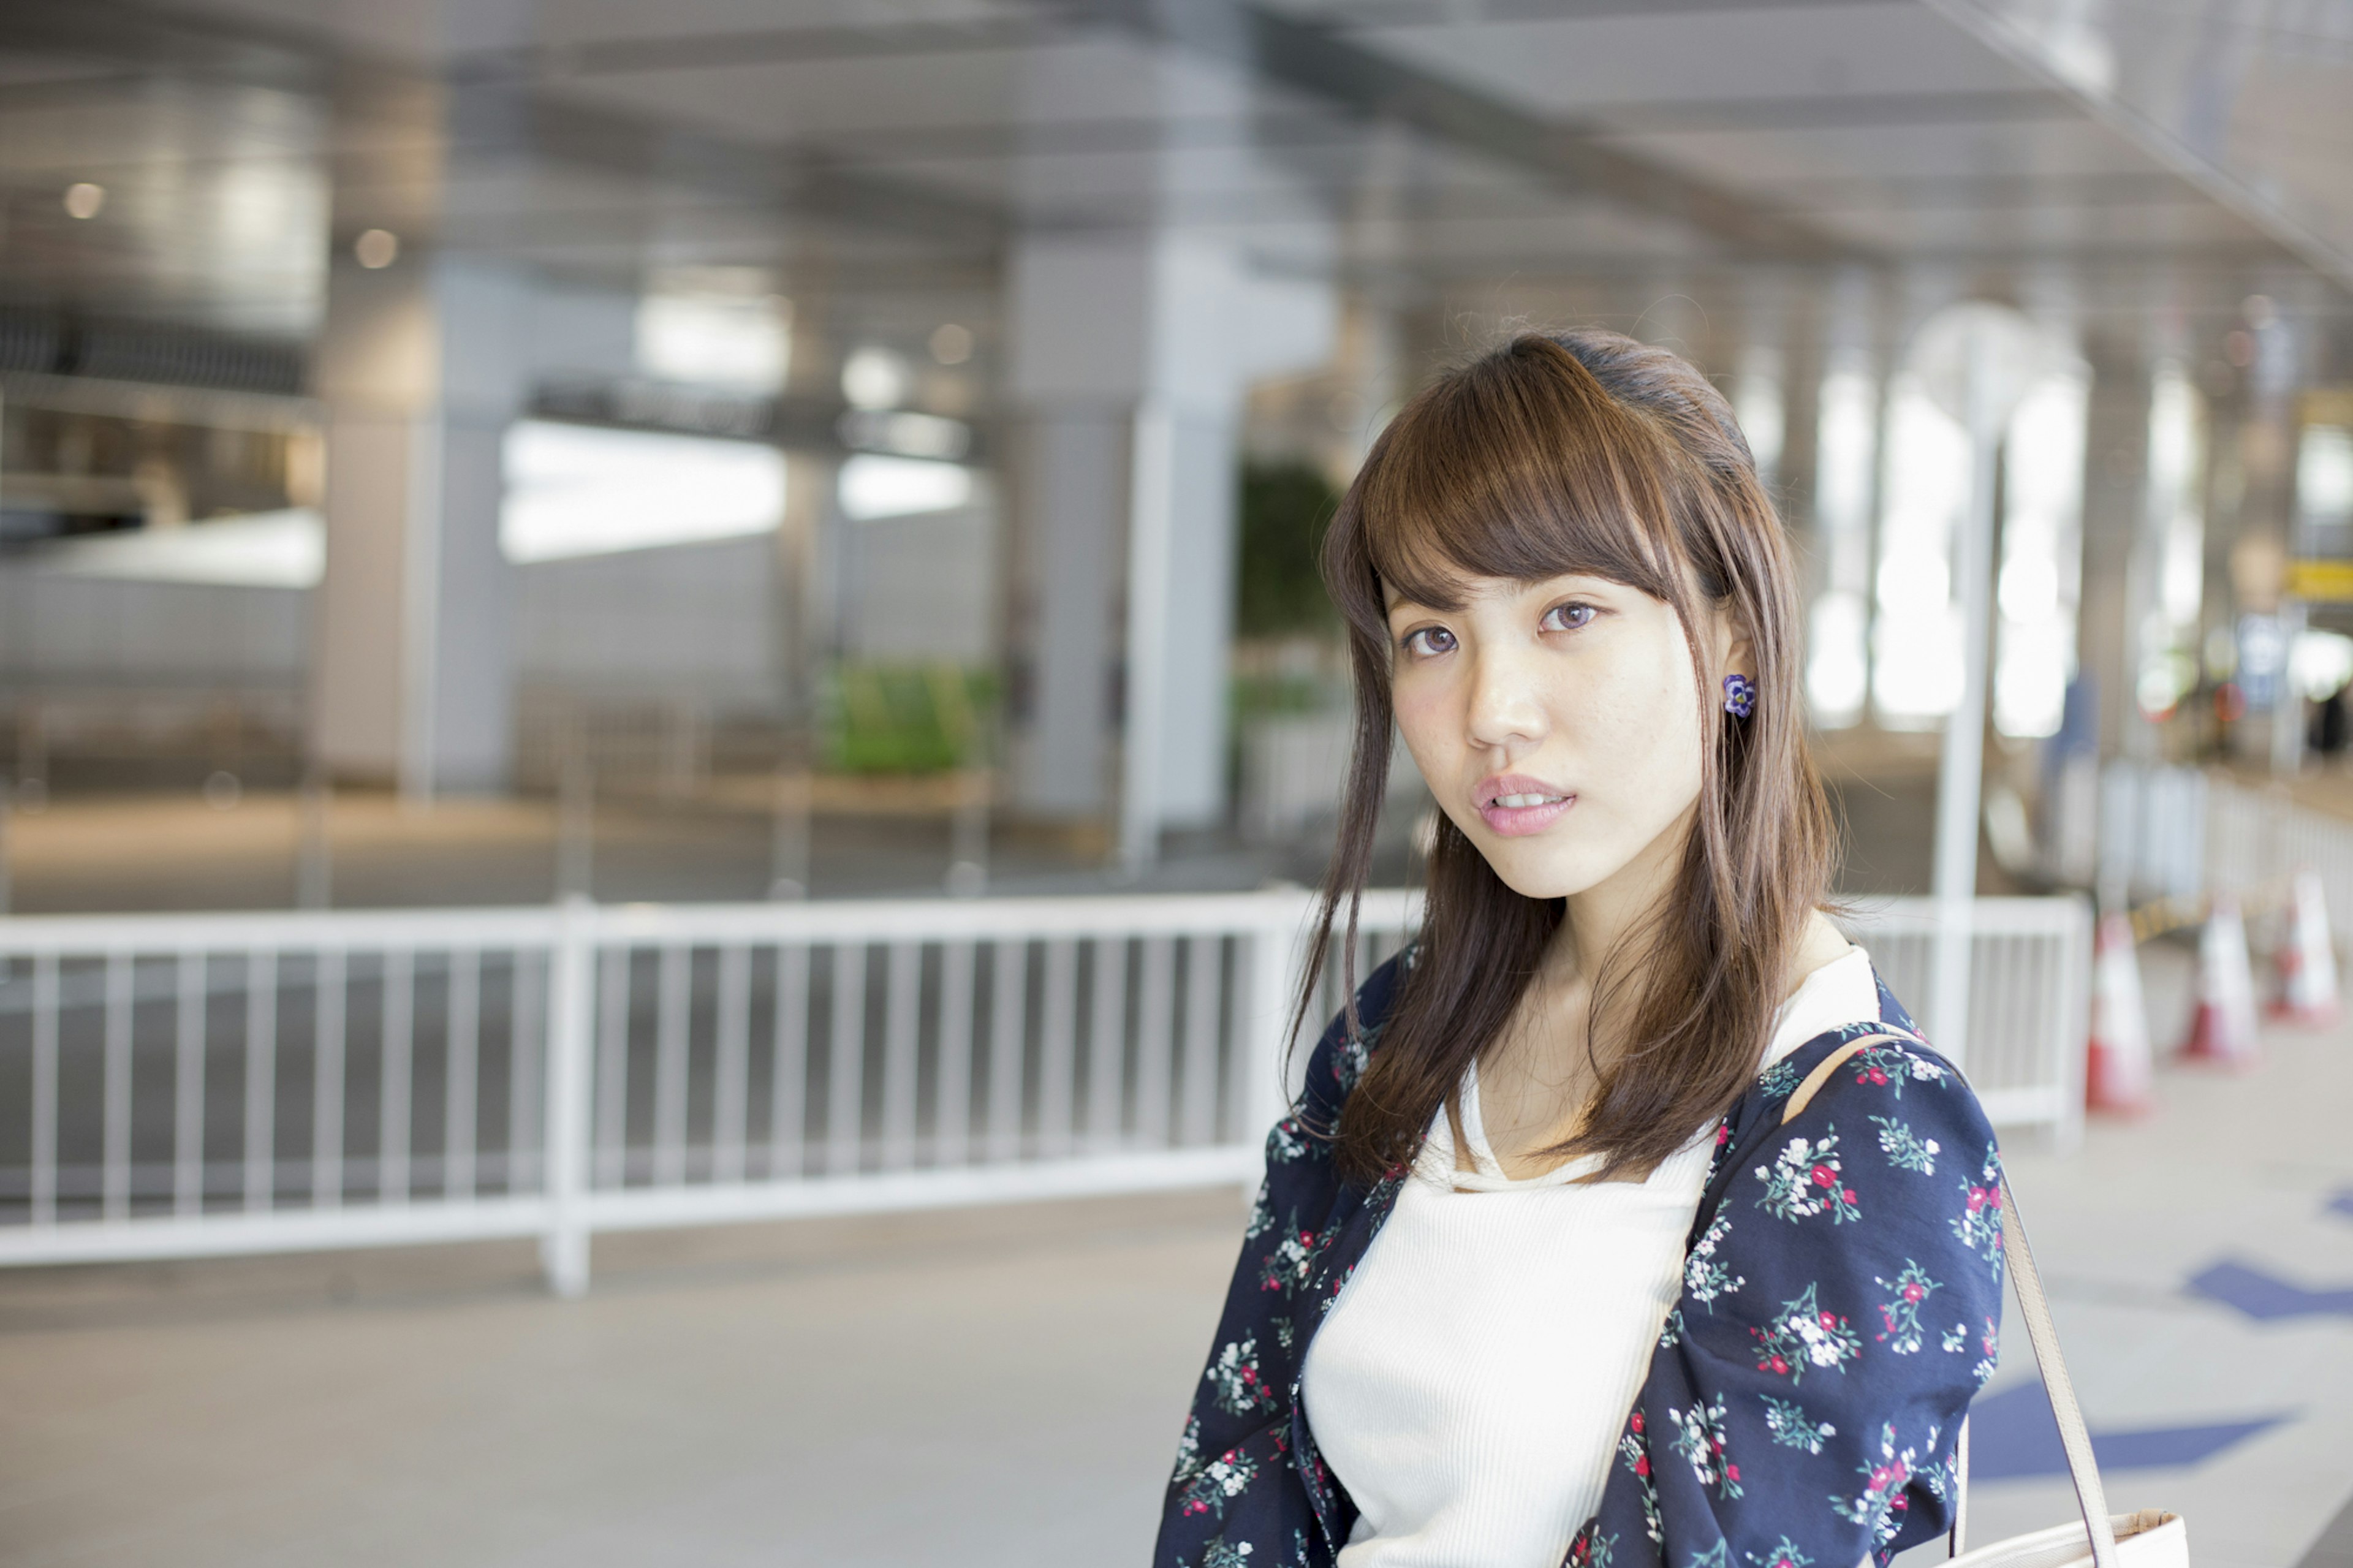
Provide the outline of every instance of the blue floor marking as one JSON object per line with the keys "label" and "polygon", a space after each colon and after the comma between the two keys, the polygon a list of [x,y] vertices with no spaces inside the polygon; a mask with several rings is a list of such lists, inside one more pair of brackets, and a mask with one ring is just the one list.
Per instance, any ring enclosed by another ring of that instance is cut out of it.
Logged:
{"label": "blue floor marking", "polygon": [[2265,1321],[2306,1316],[2353,1316],[2353,1287],[2311,1290],[2247,1265],[2226,1261],[2211,1267],[2188,1280],[2189,1292],[2233,1308],[2250,1318]]}
{"label": "blue floor marking", "polygon": [[[2027,1383],[1976,1399],[1970,1409],[1970,1479],[1992,1481],[2064,1475],[2067,1468],[2062,1440],[2046,1395],[2039,1383]],[[2092,1433],[2094,1453],[2103,1472],[2200,1464],[2289,1418],[2284,1415],[2240,1422]]]}
{"label": "blue floor marking", "polygon": [[2337,1193],[2326,1206],[2327,1211],[2342,1217],[2353,1218],[2353,1188],[2348,1188]]}

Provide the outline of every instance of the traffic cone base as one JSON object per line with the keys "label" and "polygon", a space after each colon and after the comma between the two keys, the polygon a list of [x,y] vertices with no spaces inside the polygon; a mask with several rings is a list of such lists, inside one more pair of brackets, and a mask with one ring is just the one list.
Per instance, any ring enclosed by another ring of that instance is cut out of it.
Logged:
{"label": "traffic cone base", "polygon": [[2336,960],[2323,889],[2317,875],[2308,870],[2296,874],[2290,900],[2288,929],[2277,954],[2278,994],[2269,1010],[2274,1016],[2308,1026],[2326,1026],[2338,1019],[2340,1008]]}
{"label": "traffic cone base", "polygon": [[2216,896],[2200,943],[2200,964],[2196,1009],[2182,1055],[2189,1058],[2233,1068],[2253,1067],[2258,1053],[2256,1005],[2243,921],[2234,897]]}

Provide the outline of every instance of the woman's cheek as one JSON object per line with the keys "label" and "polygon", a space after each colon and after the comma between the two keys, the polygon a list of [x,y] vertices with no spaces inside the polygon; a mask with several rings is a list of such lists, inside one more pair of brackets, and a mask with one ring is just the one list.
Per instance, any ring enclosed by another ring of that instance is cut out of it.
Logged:
{"label": "woman's cheek", "polygon": [[1394,681],[1392,689],[1392,709],[1401,736],[1428,783],[1433,783],[1433,771],[1442,768],[1444,746],[1444,694],[1431,689],[1430,682],[1407,679]]}
{"label": "woman's cheek", "polygon": [[1698,791],[1701,737],[1694,699],[1687,682],[1670,677],[1663,679],[1629,679],[1591,690],[1578,711],[1562,717],[1588,756],[1609,760],[1605,772],[1593,782],[1610,791],[1634,816],[1672,818]]}

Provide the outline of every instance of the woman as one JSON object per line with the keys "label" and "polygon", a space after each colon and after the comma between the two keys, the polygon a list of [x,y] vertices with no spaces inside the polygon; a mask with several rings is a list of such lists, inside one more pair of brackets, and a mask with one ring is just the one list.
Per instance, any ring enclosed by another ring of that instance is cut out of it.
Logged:
{"label": "woman", "polygon": [[1357,699],[1356,752],[1315,952],[1355,919],[1396,725],[1440,807],[1421,931],[1411,950],[1371,974],[1313,1051],[1302,1096],[1268,1141],[1268,1171],[1171,1485],[1155,1561],[1162,1568],[1845,1568],[1943,1532],[1955,1498],[1954,1439],[1970,1398],[1992,1370],[2001,1296],[1994,1140],[1972,1095],[1823,914],[1834,830],[1804,745],[1790,552],[1726,403],[1686,362],[1616,333],[1527,334],[1421,392],[1378,440],[1326,537],[1324,575],[1351,627]]}

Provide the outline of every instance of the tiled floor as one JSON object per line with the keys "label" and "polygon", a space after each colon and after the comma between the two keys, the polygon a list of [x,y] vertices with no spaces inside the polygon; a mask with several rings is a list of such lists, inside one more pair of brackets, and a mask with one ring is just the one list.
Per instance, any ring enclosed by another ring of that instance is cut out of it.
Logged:
{"label": "tiled floor", "polygon": [[[539,1295],[527,1251],[500,1247],[0,1277],[0,1561],[13,1565],[540,1563],[1120,1564],[1145,1561],[1165,1467],[1231,1259],[1241,1205],[1227,1194],[619,1240],[600,1245],[596,1289],[573,1304]],[[2073,1156],[2012,1150],[2015,1177],[2118,1507],[2168,1506],[2188,1516],[2200,1568],[2292,1568],[2306,1557],[2353,1492],[2353,1029],[2272,1037],[2265,1064],[2242,1078],[2168,1069],[2153,1118],[2094,1130]],[[2022,1336],[2013,1333],[1978,1422],[1978,1542],[2067,1518],[2073,1500],[2052,1459]],[[2186,982],[2178,953],[2152,952],[2152,1010],[2163,1038],[2178,1030]]]}
{"label": "tiled floor", "polygon": [[[9,876],[5,909],[26,914],[286,908],[295,900],[302,816],[293,795],[255,790],[220,811],[189,796],[77,797],[0,822]],[[447,798],[427,811],[406,808],[386,795],[343,791],[332,801],[330,897],[338,908],[364,908],[539,903],[554,893],[557,812],[546,798]],[[605,798],[597,804],[590,875],[594,895],[607,902],[761,900],[772,879],[775,822],[743,789],[723,796]],[[989,889],[999,893],[1223,889],[1256,887],[1271,877],[1312,879],[1321,870],[1319,844],[1250,847],[1215,835],[1171,836],[1163,863],[1140,879],[1121,879],[1100,847],[1066,835],[999,824],[990,844]],[[955,854],[944,815],[822,813],[810,826],[810,875],[819,897],[923,896],[939,893]]]}
{"label": "tiled floor", "polygon": [[[2064,1159],[2016,1148],[2009,1160],[2021,1209],[2032,1236],[2116,1510],[2165,1507],[2184,1515],[2200,1565],[2295,1565],[2353,1493],[2353,1028],[2319,1033],[2271,1031],[2264,1063],[2244,1076],[2175,1068],[2159,1073],[2158,1112],[2138,1124],[2094,1124],[2082,1152]],[[1977,1544],[2071,1517],[2075,1505],[2035,1391],[2031,1355],[2013,1320],[2000,1367],[1974,1426],[1981,1467],[2046,1471],[2044,1477],[1985,1480],[1974,1491],[1971,1531]],[[2168,949],[2148,952],[2152,1011],[2161,1041],[2176,1040],[2186,1008],[2186,966]],[[1991,1452],[2006,1441],[2029,1451]]]}
{"label": "tiled floor", "polygon": [[0,1561],[14,1565],[174,1564],[174,1568],[516,1564],[1139,1564],[1242,1208],[1227,1190],[1178,1199],[607,1243],[589,1298],[564,1304],[540,1295],[520,1250],[279,1261],[0,1280]]}

